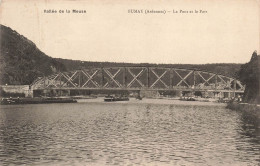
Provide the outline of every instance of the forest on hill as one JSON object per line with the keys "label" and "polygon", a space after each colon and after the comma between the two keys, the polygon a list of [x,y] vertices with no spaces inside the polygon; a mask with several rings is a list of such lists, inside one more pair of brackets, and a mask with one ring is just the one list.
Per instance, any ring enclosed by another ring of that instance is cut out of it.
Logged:
{"label": "forest on hill", "polygon": [[5,84],[12,85],[30,84],[38,77],[51,74],[58,71],[65,71],[66,67],[61,63],[52,58],[44,53],[38,49],[34,43],[10,28],[3,25],[0,25],[0,67],[0,84],[3,85]]}
{"label": "forest on hill", "polygon": [[161,64],[139,63],[126,63],[104,62],[95,62],[75,60],[55,58],[50,57],[37,48],[37,47],[34,43],[10,28],[3,25],[0,25],[0,80],[0,85],[27,85],[32,83],[36,78],[40,77],[47,76],[54,73],[59,72],[82,69],[84,68],[103,67],[117,67],[132,66],[155,67],[166,67],[179,68],[194,69],[217,73],[232,77],[237,77],[242,64],[230,64],[226,63],[216,64]]}

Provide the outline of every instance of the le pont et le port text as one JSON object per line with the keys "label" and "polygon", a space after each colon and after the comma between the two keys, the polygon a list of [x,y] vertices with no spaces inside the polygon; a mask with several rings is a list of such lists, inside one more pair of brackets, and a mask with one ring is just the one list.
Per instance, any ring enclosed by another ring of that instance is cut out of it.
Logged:
{"label": "le pont et le port text", "polygon": [[160,10],[148,9],[128,9],[128,13],[133,14],[167,14],[171,13],[176,14],[206,14],[209,12],[206,10],[186,10],[182,9],[178,10],[172,9],[174,10],[166,10],[164,9]]}

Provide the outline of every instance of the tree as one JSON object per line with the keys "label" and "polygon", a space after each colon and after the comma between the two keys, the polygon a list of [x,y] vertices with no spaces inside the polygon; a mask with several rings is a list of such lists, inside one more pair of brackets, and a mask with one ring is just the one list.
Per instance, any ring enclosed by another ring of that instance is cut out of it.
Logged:
{"label": "tree", "polygon": [[239,78],[240,80],[246,87],[244,94],[243,101],[250,103],[260,103],[260,62],[260,56],[256,54],[258,53],[255,51],[252,55],[250,62],[247,63],[241,66],[241,68],[239,72]]}

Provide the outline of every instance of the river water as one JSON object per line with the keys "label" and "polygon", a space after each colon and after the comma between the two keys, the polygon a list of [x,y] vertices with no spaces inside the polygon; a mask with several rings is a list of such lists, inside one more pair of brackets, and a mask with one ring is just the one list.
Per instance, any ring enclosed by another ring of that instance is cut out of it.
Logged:
{"label": "river water", "polygon": [[223,104],[199,104],[192,102],[193,104],[184,104],[180,101],[168,102],[147,102],[143,101],[107,103],[101,102],[86,102],[67,104],[12,105],[0,107],[0,165],[118,165],[237,165],[259,165],[260,161],[260,126],[259,119],[241,112],[228,110]]}

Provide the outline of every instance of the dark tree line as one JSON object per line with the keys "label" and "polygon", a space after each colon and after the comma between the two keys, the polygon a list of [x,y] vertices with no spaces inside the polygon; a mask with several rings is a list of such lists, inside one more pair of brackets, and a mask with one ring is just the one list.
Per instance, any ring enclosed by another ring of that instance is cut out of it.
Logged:
{"label": "dark tree line", "polygon": [[239,78],[242,83],[246,85],[245,93],[244,94],[243,101],[250,103],[256,103],[260,104],[260,57],[258,54],[257,56],[256,50],[252,55],[250,62],[247,63],[241,66],[241,68],[239,72]]}
{"label": "dark tree line", "polygon": [[191,69],[195,69],[210,72],[216,73],[231,77],[237,78],[237,74],[240,70],[241,64],[226,63],[210,64],[163,64],[143,63],[125,63],[105,62],[96,62],[82,61],[76,60],[62,59],[58,58],[56,59],[59,63],[60,62],[66,66],[67,70],[75,70],[87,68],[91,68],[96,67],[96,68],[105,67],[126,67],[124,66],[133,67],[167,67],[176,68]]}
{"label": "dark tree line", "polygon": [[30,84],[38,77],[51,74],[57,70],[62,71],[66,70],[65,66],[61,63],[50,57],[46,55],[37,48],[35,44],[21,35],[14,31],[8,27],[0,25],[0,38],[1,36],[0,45],[0,84],[3,85],[5,84],[12,85]]}

